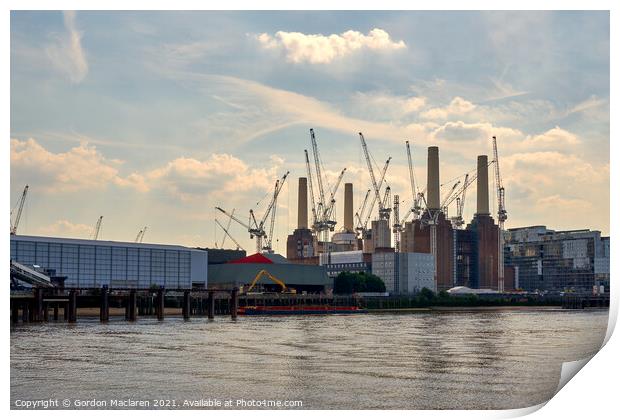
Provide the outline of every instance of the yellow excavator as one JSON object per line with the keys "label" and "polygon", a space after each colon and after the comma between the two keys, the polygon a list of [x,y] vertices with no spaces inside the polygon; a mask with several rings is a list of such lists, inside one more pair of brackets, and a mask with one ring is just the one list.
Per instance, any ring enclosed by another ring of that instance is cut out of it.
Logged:
{"label": "yellow excavator", "polygon": [[245,290],[241,290],[242,292],[249,293],[255,286],[258,281],[261,277],[266,276],[272,281],[281,287],[280,293],[296,294],[296,290],[292,288],[287,287],[285,283],[268,272],[268,271],[264,269],[259,271],[249,286]]}

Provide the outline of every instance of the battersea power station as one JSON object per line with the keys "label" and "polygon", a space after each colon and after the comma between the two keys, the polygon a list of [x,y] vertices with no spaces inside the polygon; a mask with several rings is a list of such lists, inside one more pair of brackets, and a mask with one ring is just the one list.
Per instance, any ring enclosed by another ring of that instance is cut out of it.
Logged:
{"label": "battersea power station", "polygon": [[[515,290],[515,273],[513,267],[505,267],[500,251],[503,247],[501,228],[489,211],[489,167],[493,162],[484,154],[471,161],[478,168],[467,176],[458,189],[453,188],[442,200],[440,188],[440,159],[438,146],[430,146],[427,151],[427,183],[425,193],[417,192],[418,211],[408,213],[404,220],[399,221],[398,196],[394,196],[393,204],[384,198],[390,196],[389,185],[380,193],[381,183],[373,181],[372,187],[377,189],[378,212],[374,213],[369,227],[364,226],[363,205],[354,215],[353,204],[353,184],[345,183],[343,226],[328,239],[314,230],[315,221],[308,222],[308,207],[314,204],[313,196],[309,201],[308,186],[312,195],[313,174],[308,169],[308,177],[298,178],[298,225],[287,241],[287,258],[298,263],[324,265],[332,278],[344,271],[370,272],[381,277],[390,293],[415,293],[425,286],[435,291],[448,290],[458,286],[474,289],[488,289],[496,291]],[[466,224],[462,218],[462,209],[467,187],[476,182],[477,206],[472,220]],[[455,200],[459,209],[457,217],[448,217],[447,205]],[[380,178],[371,173],[371,178],[383,180],[389,159]],[[365,206],[370,219],[374,208]],[[367,154],[367,147],[362,136],[362,145]],[[410,159],[410,149],[407,143],[407,152]],[[411,191],[418,191],[414,184]],[[413,170],[409,159],[411,175]],[[373,170],[369,163],[369,171]]]}

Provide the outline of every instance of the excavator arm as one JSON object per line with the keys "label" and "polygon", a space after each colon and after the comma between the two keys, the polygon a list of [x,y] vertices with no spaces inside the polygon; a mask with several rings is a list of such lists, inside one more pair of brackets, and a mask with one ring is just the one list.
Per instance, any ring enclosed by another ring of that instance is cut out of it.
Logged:
{"label": "excavator arm", "polygon": [[281,292],[284,292],[288,290],[288,289],[285,283],[269,273],[267,270],[264,269],[259,271],[251,283],[247,290],[247,292],[251,291],[255,286],[258,281],[259,281],[261,277],[266,276],[272,281],[278,285],[282,288]]}

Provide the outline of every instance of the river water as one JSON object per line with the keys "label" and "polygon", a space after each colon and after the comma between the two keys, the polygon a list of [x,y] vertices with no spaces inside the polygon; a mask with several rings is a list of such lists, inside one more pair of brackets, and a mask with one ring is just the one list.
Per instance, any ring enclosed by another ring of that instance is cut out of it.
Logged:
{"label": "river water", "polygon": [[18,325],[11,327],[11,404],[13,408],[27,400],[53,399],[64,400],[73,408],[77,401],[102,400],[112,409],[110,400],[165,400],[164,405],[187,406],[191,401],[206,406],[231,400],[234,408],[240,408],[238,401],[301,401],[304,409],[486,409],[519,408],[538,404],[551,398],[558,385],[561,363],[586,357],[598,351],[605,334],[608,313],[604,311],[567,311],[555,309],[436,311],[405,314],[381,314],[280,317],[246,317],[233,321],[222,316],[210,322],[202,317],[187,322],[171,316],[162,322],[144,318],[135,323],[112,319],[109,324],[101,324],[95,319],[80,319],[74,326],[61,323]]}

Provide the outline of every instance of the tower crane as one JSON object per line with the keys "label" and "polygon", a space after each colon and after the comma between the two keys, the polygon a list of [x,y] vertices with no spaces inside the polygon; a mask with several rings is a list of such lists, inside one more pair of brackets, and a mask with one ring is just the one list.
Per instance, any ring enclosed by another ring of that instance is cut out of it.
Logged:
{"label": "tower crane", "polygon": [[325,201],[325,197],[321,169],[321,165],[318,147],[313,129],[311,127],[310,131],[312,151],[315,164],[315,168],[317,180],[317,184],[319,189],[319,201],[317,205],[317,212],[320,216],[322,214],[326,205]]}
{"label": "tower crane", "polygon": [[[374,208],[374,206],[377,201],[377,196],[378,195],[374,194],[371,203],[370,207],[368,208],[368,212],[363,224],[362,225],[360,230],[365,234],[366,233],[368,224],[372,216],[372,212]],[[385,175],[389,166],[391,160],[390,156],[386,161],[382,170],[380,180],[378,185],[379,189],[381,188],[385,178]],[[378,202],[381,202],[380,197]]]}
{"label": "tower crane", "polygon": [[418,191],[416,182],[415,181],[415,176],[412,159],[410,145],[409,141],[406,141],[406,147],[408,162],[408,166],[410,179],[410,183],[413,203],[411,209],[411,210],[405,218],[406,220],[410,214],[414,213],[414,218],[418,218],[421,212],[422,208],[420,205],[422,197],[420,192]]}
{"label": "tower crane", "polygon": [[505,208],[505,192],[503,187],[500,173],[498,152],[496,135],[492,139],[493,151],[495,166],[495,182],[497,190],[498,210],[498,225],[499,223],[498,235],[498,292],[504,292],[504,267],[503,244],[503,237],[504,223],[507,219],[507,212]]}
{"label": "tower crane", "polygon": [[464,224],[463,213],[465,200],[466,196],[467,188],[469,185],[469,174],[466,174],[464,179],[463,186],[460,191],[460,195],[458,195],[456,199],[457,215],[451,219],[454,226],[458,229],[462,228]]}
{"label": "tower crane", "polygon": [[[265,223],[277,204],[277,198],[290,172],[287,171],[282,178],[276,181],[272,198],[266,209],[264,214],[260,221],[257,221],[253,209],[250,209],[250,218],[248,223],[243,222],[235,216],[227,212],[219,206],[215,208],[232,219],[248,230],[251,239],[256,239],[256,252],[259,253],[263,251],[267,251],[272,252],[271,243],[270,239],[273,234],[273,225],[271,222],[269,235],[265,230]],[[263,246],[263,239],[268,239],[266,246]]]}
{"label": "tower crane", "polygon": [[366,142],[363,133],[359,132],[359,136],[370,176],[376,199],[379,203],[379,215],[380,219],[385,219],[389,220],[391,209],[389,206],[387,207],[384,206],[381,200],[380,193],[380,184],[377,183],[371,161],[370,156]]}
{"label": "tower crane", "polygon": [[365,196],[363,201],[362,204],[358,210],[355,215],[357,219],[358,226],[356,228],[357,232],[363,230],[363,226],[361,218],[364,213],[368,199],[369,196],[371,191],[372,190],[368,189]]}
{"label": "tower crane", "polygon": [[311,203],[312,219],[312,227],[315,228],[318,222],[314,193],[313,188],[312,174],[307,150],[304,150],[305,156],[307,174],[309,190],[310,199]]}
{"label": "tower crane", "polygon": [[323,216],[324,222],[327,226],[330,231],[334,231],[335,226],[337,222],[334,220],[332,220],[333,213],[336,200],[335,201],[335,196],[340,185],[344,175],[346,171],[345,167],[340,173],[333,189],[330,193],[330,197],[329,204],[325,211]]}
{"label": "tower crane", "polygon": [[399,210],[400,204],[399,195],[395,193],[394,197],[393,210],[394,222],[393,226],[394,240],[395,248],[396,252],[400,252],[400,234],[402,230],[402,225],[399,218]]}
{"label": "tower crane", "polygon": [[143,241],[144,236],[147,229],[147,226],[146,226],[141,230],[139,231],[136,237],[135,242],[138,243],[142,243]]}
{"label": "tower crane", "polygon": [[326,198],[322,172],[322,165],[314,131],[311,127],[310,131],[311,143],[316,174],[317,183],[319,191],[318,203],[315,204],[312,179],[312,175],[307,151],[305,151],[306,157],[306,164],[310,185],[312,206],[313,218],[313,229],[317,234],[320,240],[324,242],[328,242],[328,232],[333,231],[337,222],[333,218],[334,205],[336,201],[335,197],[345,172],[346,168],[341,171],[333,188],[329,191],[330,197]]}
{"label": "tower crane", "polygon": [[[17,208],[17,213],[15,219],[15,221],[11,224],[10,233],[11,235],[15,235],[20,221],[27,194],[29,187],[27,184],[24,188],[24,189],[20,198],[18,207]],[[11,210],[11,217],[13,212]]]}
{"label": "tower crane", "polygon": [[94,231],[92,238],[94,240],[98,240],[99,235],[102,222],[103,216],[100,216],[97,221],[95,226]]}

